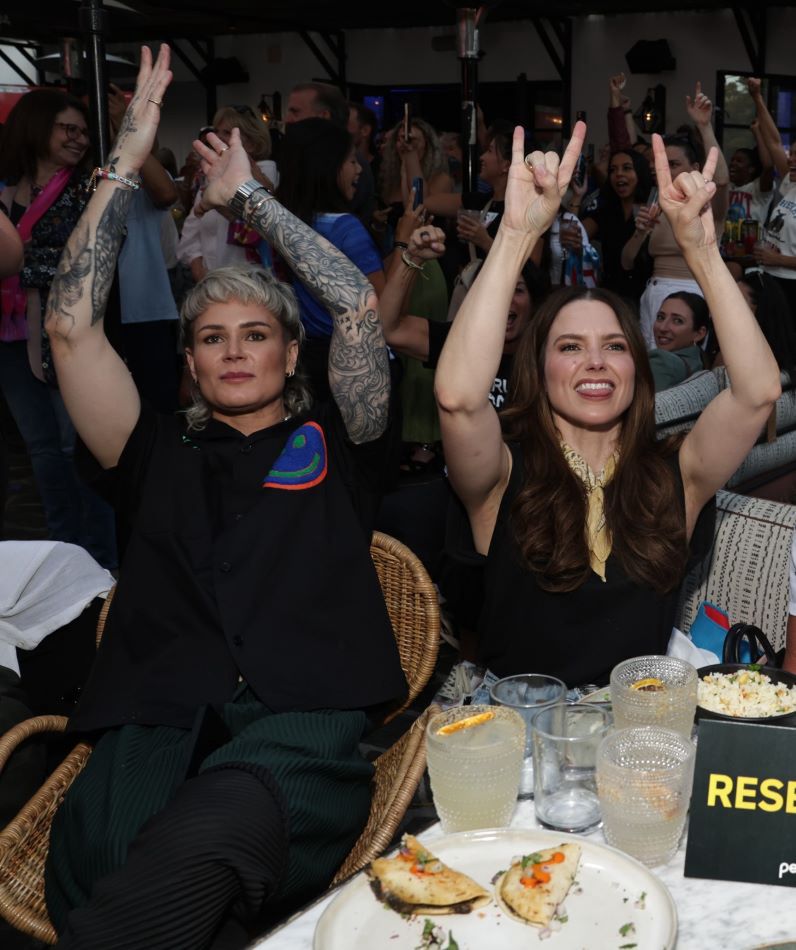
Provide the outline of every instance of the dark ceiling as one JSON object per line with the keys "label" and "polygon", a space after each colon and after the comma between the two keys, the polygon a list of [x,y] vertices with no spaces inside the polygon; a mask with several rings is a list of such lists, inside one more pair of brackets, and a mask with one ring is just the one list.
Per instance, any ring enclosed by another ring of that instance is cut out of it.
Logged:
{"label": "dark ceiling", "polygon": [[[456,3],[439,0],[403,0],[399,3],[371,0],[361,3],[336,3],[329,0],[170,0],[160,3],[125,0],[125,4],[136,11],[108,7],[108,40],[113,42],[176,37],[198,38],[244,33],[261,33],[300,30],[336,31],[346,29],[454,25]],[[591,13],[632,13],[671,10],[715,9],[731,6],[726,0],[701,0],[696,4],[681,0],[578,0],[560,0],[554,6],[547,0],[504,0],[490,5],[489,20],[522,19],[537,16],[582,16]],[[0,37],[35,40],[41,43],[56,42],[61,36],[80,36],[79,0],[0,0]],[[766,6],[790,5],[786,0],[764,0],[764,2],[735,4],[759,12]]]}

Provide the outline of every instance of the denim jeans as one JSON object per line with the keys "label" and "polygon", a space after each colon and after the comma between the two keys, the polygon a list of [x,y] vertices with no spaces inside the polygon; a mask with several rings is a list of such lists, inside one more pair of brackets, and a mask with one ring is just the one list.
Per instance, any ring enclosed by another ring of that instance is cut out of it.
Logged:
{"label": "denim jeans", "polygon": [[110,506],[78,478],[73,462],[73,457],[76,434],[58,391],[41,382],[33,374],[28,363],[27,346],[24,342],[0,343],[0,387],[29,453],[35,482],[41,499],[50,539],[82,545],[104,567],[111,569],[117,566],[114,513]]}

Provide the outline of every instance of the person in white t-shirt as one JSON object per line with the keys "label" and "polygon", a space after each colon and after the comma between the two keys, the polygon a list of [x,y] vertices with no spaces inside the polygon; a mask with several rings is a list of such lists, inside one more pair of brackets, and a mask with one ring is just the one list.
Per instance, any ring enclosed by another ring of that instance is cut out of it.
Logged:
{"label": "person in white t-shirt", "polygon": [[780,201],[772,211],[762,241],[755,247],[755,260],[763,267],[764,271],[776,279],[787,298],[792,318],[796,321],[796,142],[791,143],[789,151],[784,150],[779,130],[762,97],[760,79],[750,78],[748,82],[750,93],[756,105],[761,135],[769,149],[775,166],[781,178],[780,187]]}
{"label": "person in white t-shirt", "polygon": [[[773,195],[773,164],[767,148],[737,148],[728,162],[730,181],[728,220],[754,219],[762,226],[766,222]],[[759,125],[757,121],[751,125],[752,131],[759,135]]]}

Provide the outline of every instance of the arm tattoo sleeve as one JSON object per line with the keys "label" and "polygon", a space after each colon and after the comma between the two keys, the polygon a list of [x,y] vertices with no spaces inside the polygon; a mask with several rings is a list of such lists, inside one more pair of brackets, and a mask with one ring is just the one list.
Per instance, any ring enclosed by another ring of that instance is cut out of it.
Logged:
{"label": "arm tattoo sleeve", "polygon": [[85,213],[72,233],[60,259],[47,301],[47,328],[49,333],[54,333],[66,339],[78,323],[88,314],[91,326],[102,320],[114,274],[118,252],[124,233],[124,224],[133,191],[116,188],[100,216],[94,235]]}
{"label": "arm tattoo sleeve", "polygon": [[349,437],[356,443],[372,441],[384,432],[388,416],[390,384],[388,357],[376,306],[376,297],[372,285],[344,254],[274,200],[267,200],[249,218],[249,223],[273,244],[295,273],[331,314],[333,322],[329,361],[329,380],[331,389],[346,426]]}

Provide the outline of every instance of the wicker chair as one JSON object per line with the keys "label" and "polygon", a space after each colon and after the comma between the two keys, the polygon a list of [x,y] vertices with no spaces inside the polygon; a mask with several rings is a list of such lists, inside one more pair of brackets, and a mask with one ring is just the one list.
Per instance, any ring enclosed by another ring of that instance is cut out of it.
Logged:
{"label": "wicker chair", "polygon": [[[51,821],[69,786],[87,763],[92,748],[83,742],[77,745],[0,835],[0,916],[20,931],[51,945],[58,939],[46,912],[43,874],[49,843]],[[408,548],[386,535],[376,533],[373,538],[372,555],[385,596],[410,692],[405,703],[393,716],[408,706],[425,686],[434,669],[439,639],[439,613],[436,593],[420,561]],[[376,760],[371,813],[364,831],[332,882],[338,884],[364,866],[390,843],[411,801],[425,767],[424,723],[427,715],[437,710],[432,707],[389,749]],[[67,718],[59,716],[39,716],[19,724],[0,739],[0,772],[16,747],[33,735],[66,730]],[[97,643],[101,638],[110,600],[110,596],[98,621]]]}

